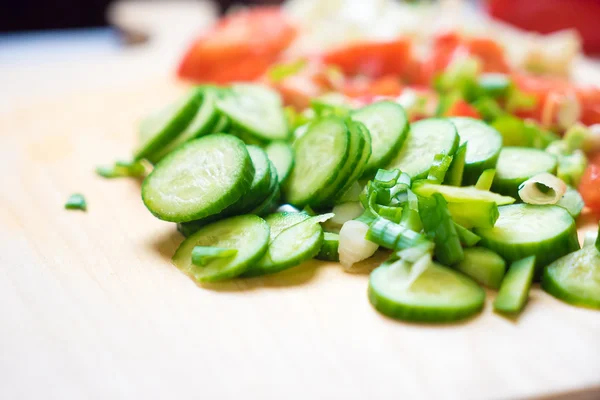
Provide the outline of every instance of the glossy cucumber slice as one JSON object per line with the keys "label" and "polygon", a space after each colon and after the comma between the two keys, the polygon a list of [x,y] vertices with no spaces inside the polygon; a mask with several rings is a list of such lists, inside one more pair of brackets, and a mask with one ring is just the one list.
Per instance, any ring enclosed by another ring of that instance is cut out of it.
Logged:
{"label": "glossy cucumber slice", "polygon": [[448,203],[448,207],[454,221],[469,229],[474,227],[485,228],[492,228],[499,217],[498,205],[494,202],[488,201],[479,201],[477,202],[456,202]]}
{"label": "glossy cucumber slice", "polygon": [[202,91],[197,89],[193,89],[175,103],[143,120],[140,125],[140,144],[134,155],[134,160],[139,160],[145,158],[150,158],[155,154],[159,152],[179,135],[180,135],[192,120],[196,114],[202,97]]}
{"label": "glossy cucumber slice", "polygon": [[478,178],[485,169],[494,168],[498,159],[502,146],[502,136],[498,131],[484,122],[476,119],[464,117],[455,117],[450,119],[455,125],[460,137],[460,145],[467,143],[467,148],[463,181],[463,185],[472,185],[476,183]]}
{"label": "glossy cucumber slice", "polygon": [[344,197],[351,197],[352,193],[349,192],[351,187],[355,187],[358,185],[358,180],[363,174],[365,168],[371,156],[371,137],[369,131],[362,123],[356,122],[355,125],[361,133],[365,142],[360,160],[352,173],[343,187],[335,194],[333,198],[336,203],[338,203],[342,201]]}
{"label": "glossy cucumber slice", "polygon": [[587,246],[582,249],[567,255],[557,260],[548,266],[544,271],[542,282],[542,287],[546,292],[563,301],[577,306],[600,309],[600,251],[594,246]]}
{"label": "glossy cucumber slice", "polygon": [[413,184],[412,189],[414,193],[423,196],[430,196],[434,193],[439,193],[449,202],[457,202],[464,203],[485,201],[494,202],[498,205],[514,204],[515,199],[511,197],[499,195],[499,194],[484,190],[477,189],[473,186],[462,187],[458,187],[429,183],[426,181],[418,181]]}
{"label": "glossy cucumber slice", "polygon": [[306,220],[311,216],[304,212],[279,212],[271,214],[265,217],[265,221],[269,224],[270,228],[270,240],[271,242],[282,232],[288,228]]}
{"label": "glossy cucumber slice", "polygon": [[284,183],[288,177],[294,164],[294,157],[293,148],[285,142],[281,141],[273,141],[265,149],[268,157],[275,166],[280,184]]}
{"label": "glossy cucumber slice", "polygon": [[479,247],[469,248],[464,250],[464,259],[453,266],[454,268],[475,280],[477,282],[490,288],[495,289],[499,288],[506,270],[506,264],[503,258],[496,253],[488,249]]}
{"label": "glossy cucumber slice", "polygon": [[350,137],[348,156],[344,165],[333,182],[329,186],[324,188],[317,194],[316,199],[310,204],[320,208],[333,205],[337,195],[346,185],[349,181],[351,177],[358,167],[363,155],[363,151],[366,144],[364,136],[356,124],[350,122],[347,125]]}
{"label": "glossy cucumber slice", "polygon": [[495,311],[507,314],[517,314],[523,309],[528,299],[529,292],[532,284],[535,270],[535,257],[531,256],[524,259],[513,262],[502,282],[497,296],[493,303]]}
{"label": "glossy cucumber slice", "polygon": [[370,134],[371,140],[371,155],[364,170],[363,177],[368,178],[373,177],[379,168],[384,168],[395,156],[400,149],[409,131],[409,126],[405,111],[399,104],[389,101],[382,101],[371,104],[356,111],[352,115],[352,119],[365,125]]}
{"label": "glossy cucumber slice", "polygon": [[195,138],[211,132],[219,119],[219,115],[215,107],[216,93],[216,89],[209,87],[197,88],[201,93],[201,102],[199,108],[194,117],[184,130],[177,137],[155,154],[148,155],[148,159],[153,163],[156,163],[169,153],[183,144]]}
{"label": "glossy cucumber slice", "polygon": [[414,179],[426,178],[436,155],[442,153],[448,155],[453,155],[458,146],[459,138],[454,125],[448,120],[432,118],[423,120],[413,123],[400,151],[394,159],[385,168],[389,170],[397,168],[406,173]]}
{"label": "glossy cucumber slice", "polygon": [[247,193],[242,196],[239,200],[227,208],[227,215],[240,214],[248,212],[260,204],[271,194],[274,189],[273,176],[277,182],[276,173],[271,173],[271,165],[265,151],[256,146],[248,145],[246,147],[252,161],[255,172],[251,186]]}
{"label": "glossy cucumber slice", "polygon": [[144,181],[142,187],[142,200],[151,213],[160,219],[173,222],[184,222],[196,220],[218,213],[235,202],[250,189],[254,175],[254,168],[249,154],[243,142],[231,135],[215,134],[190,141],[162,159]]}
{"label": "glossy cucumber slice", "polygon": [[493,182],[492,191],[518,198],[518,189],[521,184],[530,178],[540,173],[547,172],[552,174],[556,173],[557,161],[555,156],[542,150],[532,148],[516,147],[504,147],[501,151],[496,167],[496,174]]}
{"label": "glossy cucumber slice", "polygon": [[322,246],[319,252],[316,257],[317,259],[327,261],[339,261],[339,255],[338,251],[339,245],[339,234],[330,232],[324,232],[324,237]]}
{"label": "glossy cucumber slice", "polygon": [[[269,239],[269,225],[262,219],[254,215],[243,215],[219,221],[204,227],[183,241],[174,255],[172,261],[181,270],[199,282],[210,282],[224,280],[238,276],[263,256],[267,250]],[[204,266],[197,266],[192,263],[192,253],[195,246],[217,247],[238,250],[233,258],[216,259],[209,262]]]}
{"label": "glossy cucumber slice", "polygon": [[466,143],[459,146],[454,155],[450,167],[447,172],[443,183],[446,185],[457,186],[461,186],[463,179],[467,149],[467,145]]}
{"label": "glossy cucumber slice", "polygon": [[217,108],[237,125],[252,134],[263,140],[286,140],[289,136],[289,131],[283,109],[281,100],[277,92],[265,86],[250,84],[235,84],[217,102]]}
{"label": "glossy cucumber slice", "polygon": [[323,242],[323,232],[319,222],[322,221],[321,216],[315,216],[298,223],[292,225],[277,235],[273,239],[269,244],[268,249],[264,256],[247,271],[245,272],[244,276],[257,276],[279,272],[298,265],[305,261],[314,257],[318,254]]}
{"label": "glossy cucumber slice", "polygon": [[272,163],[270,163],[271,179],[271,185],[269,188],[267,197],[249,213],[261,216],[267,215],[277,208],[281,197],[281,191],[280,187],[275,170],[275,168]]}
{"label": "glossy cucumber slice", "polygon": [[227,133],[230,127],[231,123],[230,119],[226,116],[224,115],[220,115],[220,116],[212,129],[212,133]]}
{"label": "glossy cucumber slice", "polygon": [[542,268],[557,259],[579,248],[575,222],[569,213],[559,206],[543,205],[516,204],[499,207],[499,217],[493,228],[476,228],[475,233],[481,237],[480,245],[496,252],[507,261],[512,262],[530,256],[536,256],[536,276],[540,275]]}
{"label": "glossy cucumber slice", "polygon": [[485,298],[485,291],[469,278],[455,271],[432,262],[416,279],[411,276],[411,268],[408,263],[399,262],[395,263],[384,263],[370,274],[368,293],[371,304],[380,312],[390,317],[403,320],[419,322],[431,322],[435,323],[456,321],[467,318],[478,313],[483,309]]}
{"label": "glossy cucumber slice", "polygon": [[579,192],[574,188],[569,186],[566,192],[556,205],[564,208],[575,218],[579,217],[582,211],[585,206],[585,204]]}
{"label": "glossy cucumber slice", "polygon": [[342,119],[337,117],[326,117],[311,124],[307,132],[294,143],[295,163],[289,178],[284,187],[284,193],[288,202],[300,208],[315,201],[320,191],[331,186],[342,170],[349,156],[350,135],[346,125]]}

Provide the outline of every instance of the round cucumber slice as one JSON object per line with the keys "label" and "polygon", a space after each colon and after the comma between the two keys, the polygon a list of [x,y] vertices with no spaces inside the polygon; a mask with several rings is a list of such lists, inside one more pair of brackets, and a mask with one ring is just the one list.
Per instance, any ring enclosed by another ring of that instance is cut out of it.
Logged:
{"label": "round cucumber slice", "polygon": [[273,176],[277,182],[276,173],[272,173],[269,160],[264,150],[256,146],[248,145],[246,147],[251,158],[255,172],[251,186],[247,193],[242,196],[239,200],[230,206],[227,210],[229,215],[245,213],[251,210],[264,201],[271,194],[274,189],[275,185],[272,180]]}
{"label": "round cucumber slice", "polygon": [[[174,265],[199,282],[210,282],[228,279],[238,276],[264,255],[267,249],[269,240],[269,226],[263,219],[254,215],[243,215],[219,221],[202,228],[182,242],[172,259]],[[195,246],[205,246],[236,249],[237,253],[233,258],[216,259],[203,266],[197,266],[192,263],[191,255]]]}
{"label": "round cucumber slice", "polygon": [[334,196],[330,201],[331,206],[331,202],[336,203],[342,200],[343,197],[349,192],[350,188],[357,184],[358,180],[362,175],[371,155],[371,136],[365,125],[359,122],[355,123],[362,135],[365,142],[361,156],[356,167],[342,188]]}
{"label": "round cucumber slice", "polygon": [[476,228],[475,233],[481,237],[480,246],[486,247],[494,251],[510,263],[532,255],[536,257],[536,268],[538,277],[542,268],[557,259],[579,248],[575,221],[566,209],[556,206],[544,205],[514,204],[499,207],[499,216],[493,228]]}
{"label": "round cucumber slice", "polygon": [[457,272],[433,262],[412,282],[410,266],[406,263],[398,262],[396,263],[385,263],[373,271],[370,276],[368,292],[370,302],[379,312],[393,318],[409,321],[438,323],[455,321],[467,318],[480,312],[483,308],[485,300],[485,291],[469,278]]}
{"label": "round cucumber slice", "polygon": [[270,185],[264,198],[249,213],[261,216],[265,215],[273,211],[277,206],[279,202],[281,196],[281,192],[276,170],[273,164],[269,160],[270,181]]}
{"label": "round cucumber slice", "polygon": [[264,86],[248,84],[236,84],[217,101],[217,107],[221,112],[227,116],[238,126],[261,139],[266,140],[286,140],[289,136],[289,132],[280,97],[276,92]]}
{"label": "round cucumber slice", "polygon": [[501,151],[496,167],[496,174],[493,182],[492,191],[518,198],[518,189],[521,184],[530,178],[540,173],[547,172],[552,174],[556,173],[557,161],[555,156],[542,150],[532,148],[516,147],[504,147]]}
{"label": "round cucumber slice", "polygon": [[160,219],[173,222],[186,222],[199,219],[218,213],[235,202],[250,189],[254,175],[254,166],[244,143],[233,136],[222,134],[214,134],[190,141],[167,156],[159,162],[145,180],[142,186],[142,199],[149,211]]}
{"label": "round cucumber slice", "polygon": [[378,169],[386,166],[399,151],[409,131],[409,126],[405,111],[399,104],[388,101],[381,101],[362,108],[352,114],[352,119],[359,122],[363,123],[369,132],[371,139],[371,154],[364,171],[363,178],[369,178],[375,175]]}
{"label": "round cucumber slice", "polygon": [[463,184],[468,185],[472,185],[476,183],[478,178],[484,170],[494,168],[498,159],[502,146],[502,135],[496,130],[482,121],[471,118],[463,117],[455,117],[450,119],[455,125],[460,138],[460,145],[467,143],[465,166],[463,174]]}
{"label": "round cucumber slice", "polygon": [[292,147],[284,141],[274,141],[265,148],[267,155],[274,165],[276,169],[280,184],[284,183],[289,175],[294,164],[294,153]]}
{"label": "round cucumber slice", "polygon": [[333,117],[327,117],[313,123],[305,134],[294,143],[295,163],[288,180],[284,188],[284,192],[288,202],[300,208],[314,201],[321,190],[330,186],[336,179],[348,158],[350,143],[350,135],[345,123],[341,118]]}
{"label": "round cucumber slice", "polygon": [[246,276],[256,276],[274,273],[282,271],[298,265],[314,257],[318,254],[323,242],[323,231],[319,222],[320,217],[316,216],[292,225],[274,237],[274,239],[269,243],[268,250],[262,258],[243,274]]}
{"label": "round cucumber slice", "polygon": [[134,160],[139,160],[145,158],[152,158],[152,156],[160,151],[179,135],[180,135],[192,120],[198,111],[202,96],[202,91],[197,89],[193,89],[185,96],[166,108],[148,117],[141,122],[139,135],[141,143],[134,154]]}
{"label": "round cucumber slice", "polygon": [[269,224],[270,228],[270,240],[271,242],[282,232],[286,229],[310,218],[308,214],[304,212],[277,212],[269,215],[265,217],[265,221]]}
{"label": "round cucumber slice", "polygon": [[580,250],[567,255],[555,261],[544,270],[542,281],[542,288],[547,292],[557,298],[571,304],[578,306],[600,309],[600,252],[593,246],[586,246]]}
{"label": "round cucumber slice", "polygon": [[220,116],[212,129],[212,133],[227,133],[230,127],[231,123],[231,122],[228,117],[224,115],[220,115]]}
{"label": "round cucumber slice", "polygon": [[149,161],[156,163],[165,156],[172,151],[188,141],[201,136],[210,132],[216,124],[219,119],[219,115],[215,107],[216,93],[216,89],[209,87],[198,88],[201,94],[201,102],[199,109],[194,117],[181,134],[180,134],[162,149],[156,153],[148,156]]}
{"label": "round cucumber slice", "polygon": [[426,178],[433,163],[435,155],[442,153],[448,155],[453,155],[458,146],[459,138],[455,126],[447,120],[432,118],[419,121],[411,125],[409,133],[400,151],[395,158],[391,161],[386,169],[393,169],[397,168],[406,173],[414,180],[419,179]]}

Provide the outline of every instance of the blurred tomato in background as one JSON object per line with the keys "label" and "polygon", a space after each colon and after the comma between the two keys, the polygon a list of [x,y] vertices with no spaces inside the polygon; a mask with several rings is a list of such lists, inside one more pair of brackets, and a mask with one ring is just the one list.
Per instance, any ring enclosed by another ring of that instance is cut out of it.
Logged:
{"label": "blurred tomato in background", "polygon": [[599,26],[600,20],[600,0],[488,0],[487,5],[488,12],[494,17],[523,29],[534,31],[540,33],[549,33],[570,28],[575,28],[582,37],[584,51],[590,54],[600,54],[600,30]]}

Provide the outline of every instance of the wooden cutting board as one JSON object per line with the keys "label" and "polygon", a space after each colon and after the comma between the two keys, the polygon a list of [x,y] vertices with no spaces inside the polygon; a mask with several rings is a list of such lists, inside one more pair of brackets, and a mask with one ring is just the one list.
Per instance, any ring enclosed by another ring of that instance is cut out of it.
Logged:
{"label": "wooden cutting board", "polygon": [[[535,288],[525,311],[516,322],[494,315],[489,301],[483,314],[462,324],[435,326],[401,323],[374,312],[366,297],[368,265],[351,275],[337,265],[314,261],[275,276],[234,281],[201,288],[170,264],[169,259],[182,239],[173,225],[154,219],[141,203],[139,182],[132,180],[106,180],[94,175],[94,166],[128,156],[135,143],[135,125],[139,117],[176,97],[183,88],[168,80],[156,80],[133,86],[100,90],[22,107],[0,117],[0,399],[202,398],[207,399],[501,399],[555,395],[559,398],[600,398],[600,313],[565,305]],[[63,203],[72,192],[82,192],[88,200],[88,213],[63,210]]]}

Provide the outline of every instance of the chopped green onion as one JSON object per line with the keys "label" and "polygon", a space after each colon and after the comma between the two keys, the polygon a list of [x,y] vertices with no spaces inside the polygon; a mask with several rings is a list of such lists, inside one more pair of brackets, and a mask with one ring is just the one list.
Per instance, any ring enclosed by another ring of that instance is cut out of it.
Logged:
{"label": "chopped green onion", "polygon": [[518,195],[525,203],[538,205],[551,204],[556,204],[563,197],[567,190],[567,185],[561,180],[552,174],[546,173],[542,173],[536,175],[522,183],[519,187]]}
{"label": "chopped green onion", "polygon": [[376,174],[374,179],[374,183],[378,186],[384,188],[392,188],[397,182],[402,172],[398,169],[388,170],[383,169],[379,169]]}
{"label": "chopped green onion", "polygon": [[424,229],[428,237],[434,241],[435,245],[435,255],[438,261],[446,265],[451,265],[462,260],[464,256],[463,252],[457,232],[445,199],[441,194],[436,193],[429,197],[419,197],[419,211]]}
{"label": "chopped green onion", "polygon": [[455,228],[459,238],[461,244],[465,247],[472,247],[476,245],[481,239],[480,237],[466,228],[459,224],[455,223]]}
{"label": "chopped green onion", "polygon": [[377,208],[377,212],[380,217],[387,219],[395,223],[400,223],[403,212],[403,207],[394,207],[379,205]]}
{"label": "chopped green onion", "polygon": [[110,166],[98,166],[96,169],[96,173],[101,176],[105,178],[130,177],[143,177],[146,173],[146,168],[142,161],[117,161],[114,165]]}
{"label": "chopped green onion", "polygon": [[404,227],[419,233],[423,228],[421,220],[418,211],[409,207],[402,208],[403,209],[401,218],[399,224]]}
{"label": "chopped green onion", "polygon": [[458,148],[452,157],[452,161],[450,166],[444,178],[443,183],[448,185],[455,186],[459,186],[462,184],[466,159],[467,147],[467,141]]}
{"label": "chopped green onion", "polygon": [[448,208],[454,220],[465,227],[470,228],[474,227],[483,228],[492,228],[499,217],[498,205],[494,202],[488,201],[478,201],[476,202],[456,202],[448,203]]}
{"label": "chopped green onion", "polygon": [[348,202],[334,206],[332,211],[335,215],[331,220],[334,224],[342,225],[347,221],[355,219],[364,213],[364,209],[360,202]]}
{"label": "chopped green onion", "polygon": [[482,172],[475,185],[476,188],[481,190],[485,190],[489,191],[491,188],[495,176],[496,170],[494,169],[487,169]]}
{"label": "chopped green onion", "polygon": [[215,247],[199,246],[195,246],[192,251],[192,263],[197,266],[205,266],[212,261],[216,259],[228,258],[233,257],[238,253],[238,249],[224,248]]}
{"label": "chopped green onion", "polygon": [[494,99],[487,97],[483,97],[478,99],[472,104],[485,121],[492,121],[505,114],[505,113],[501,106]]}
{"label": "chopped green onion", "polygon": [[496,118],[490,125],[500,132],[503,137],[503,146],[510,146],[531,147],[543,149],[551,143],[559,138],[553,133],[544,129],[532,121],[525,121],[515,116],[506,114]]}
{"label": "chopped green onion", "polygon": [[478,86],[482,95],[488,97],[496,98],[500,97],[504,97],[509,94],[512,87],[512,82],[510,78],[507,74],[499,73],[484,73],[479,76],[477,80]]}
{"label": "chopped green onion", "polygon": [[383,247],[394,250],[400,250],[420,245],[428,241],[425,236],[402,226],[382,218],[377,218],[372,222],[365,238]]}
{"label": "chopped green onion", "polygon": [[87,209],[87,204],[85,199],[83,195],[81,194],[72,194],[68,199],[66,203],[65,204],[65,209],[74,210],[79,210],[86,211]]}
{"label": "chopped green onion", "polygon": [[537,102],[537,98],[531,94],[525,93],[513,86],[508,95],[505,107],[508,112],[511,113],[518,110],[531,110],[536,106]]}
{"label": "chopped green onion", "polygon": [[428,175],[427,179],[435,183],[442,183],[451,164],[454,157],[443,154],[436,154],[431,168]]}
{"label": "chopped green onion", "polygon": [[279,82],[286,78],[297,74],[307,67],[307,61],[303,59],[299,59],[288,63],[283,63],[277,64],[271,67],[267,72],[268,77],[274,82]]}
{"label": "chopped green onion", "polygon": [[359,217],[355,218],[355,220],[366,223],[368,225],[370,225],[377,217],[371,211],[367,209],[362,213]]}

